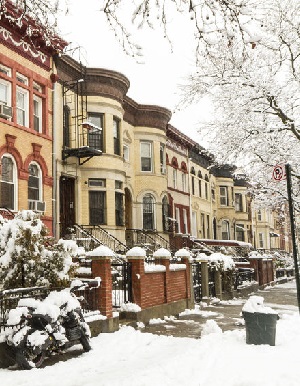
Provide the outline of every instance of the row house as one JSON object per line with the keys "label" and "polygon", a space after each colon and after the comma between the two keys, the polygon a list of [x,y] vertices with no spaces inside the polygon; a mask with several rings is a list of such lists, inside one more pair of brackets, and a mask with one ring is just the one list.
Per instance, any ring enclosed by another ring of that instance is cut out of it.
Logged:
{"label": "row house", "polygon": [[166,126],[171,116],[170,110],[157,106],[140,105],[126,95],[129,87],[129,80],[123,75],[117,72],[98,68],[83,68],[80,63],[67,56],[56,59],[57,79],[55,97],[59,102],[55,125],[59,134],[56,141],[56,184],[59,192],[56,202],[56,236],[64,236],[74,224],[79,224],[84,232],[94,232],[94,236],[110,235],[126,246],[147,241],[146,233],[163,234],[166,230],[166,222],[168,214],[167,178],[166,169]]}
{"label": "row house", "polygon": [[[0,27],[0,157],[1,161],[0,178],[0,206],[4,215],[10,217],[18,210],[31,209],[40,213],[43,220],[51,232],[53,219],[52,213],[53,191],[52,149],[53,143],[53,101],[52,97],[53,79],[53,56],[63,49],[66,43],[54,36],[51,42],[45,40],[36,23],[29,18],[23,18],[20,23],[13,23],[15,16],[20,16],[17,9],[11,4],[7,3],[7,13],[1,16]],[[30,38],[25,34],[28,29],[35,32]]]}

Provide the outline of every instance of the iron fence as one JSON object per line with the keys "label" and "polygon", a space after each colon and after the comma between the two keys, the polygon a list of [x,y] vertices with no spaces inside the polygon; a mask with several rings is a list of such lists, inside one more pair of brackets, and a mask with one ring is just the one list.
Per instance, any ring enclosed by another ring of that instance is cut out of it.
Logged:
{"label": "iron fence", "polygon": [[[20,299],[32,298],[42,300],[46,298],[50,291],[58,290],[59,291],[63,289],[63,288],[56,289],[54,288],[51,289],[47,287],[31,287],[27,288],[23,288],[6,290],[0,291],[0,331],[5,328],[8,314],[11,309],[16,308]],[[85,313],[99,309],[98,308],[98,300],[99,292],[97,287],[98,283],[92,281],[92,284],[83,289],[79,289],[73,292],[80,302],[83,313]]]}
{"label": "iron fence", "polygon": [[201,276],[201,262],[193,262],[192,265],[192,269],[193,285],[194,295],[194,299],[196,303],[200,303],[200,302],[202,298]]}
{"label": "iron fence", "polygon": [[236,289],[240,286],[244,284],[246,282],[250,282],[254,281],[254,269],[252,268],[237,268],[235,274],[235,278],[234,289]]}
{"label": "iron fence", "polygon": [[132,264],[128,262],[119,262],[111,264],[112,272],[113,291],[112,292],[112,303],[114,308],[120,308],[123,303],[133,302],[132,289]]}

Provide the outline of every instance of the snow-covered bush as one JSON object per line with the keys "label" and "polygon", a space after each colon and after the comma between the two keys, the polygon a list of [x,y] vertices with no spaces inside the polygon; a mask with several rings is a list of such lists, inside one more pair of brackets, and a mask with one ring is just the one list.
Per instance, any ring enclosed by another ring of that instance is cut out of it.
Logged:
{"label": "snow-covered bush", "polygon": [[66,241],[61,240],[55,244],[52,238],[47,237],[48,233],[47,229],[36,213],[32,211],[21,211],[11,220],[4,219],[0,215],[0,282],[4,289],[10,288],[29,287],[39,285],[45,285],[53,287],[59,287],[67,284],[75,271],[75,267],[72,263],[72,257],[76,252],[77,247],[75,241],[70,240]]}

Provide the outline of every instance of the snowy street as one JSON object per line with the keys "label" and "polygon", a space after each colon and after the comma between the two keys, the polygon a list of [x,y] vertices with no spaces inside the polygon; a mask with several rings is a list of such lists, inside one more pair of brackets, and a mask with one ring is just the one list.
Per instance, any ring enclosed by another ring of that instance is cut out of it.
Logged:
{"label": "snowy street", "polygon": [[[58,362],[41,369],[26,371],[10,369],[0,369],[0,384],[7,386],[53,386],[59,383],[65,386],[115,386],[174,386],[179,385],[196,386],[262,386],[293,386],[299,385],[300,374],[299,359],[300,335],[300,320],[298,310],[295,305],[296,297],[295,281],[260,291],[259,296],[265,297],[265,303],[275,309],[280,314],[280,319],[277,323],[276,346],[263,345],[257,346],[245,344],[245,328],[237,324],[237,329],[222,332],[219,325],[223,318],[218,318],[218,314],[202,314],[201,339],[184,338],[146,333],[142,325],[139,330],[127,326],[112,334],[104,334],[92,339],[93,351],[78,355],[78,346],[74,349],[74,357],[64,362]],[[239,303],[242,310],[242,301],[236,300],[231,303],[236,308]],[[153,321],[153,325],[156,323],[164,325],[164,321]],[[166,328],[168,335],[172,334],[171,328]],[[200,316],[200,309],[194,311]],[[205,323],[205,315],[210,316]],[[184,320],[177,322],[182,326]],[[171,322],[176,325],[176,319]],[[278,298],[278,302],[272,300]],[[186,313],[190,315],[192,311]]]}

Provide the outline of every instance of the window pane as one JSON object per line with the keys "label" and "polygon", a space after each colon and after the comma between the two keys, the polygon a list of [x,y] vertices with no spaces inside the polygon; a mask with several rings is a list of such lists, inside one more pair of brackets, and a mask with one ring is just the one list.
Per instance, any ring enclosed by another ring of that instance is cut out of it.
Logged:
{"label": "window pane", "polygon": [[0,101],[6,103],[7,103],[7,102],[8,96],[7,98],[8,92],[7,85],[6,85],[2,83],[0,83]]}
{"label": "window pane", "polygon": [[154,201],[152,196],[148,195],[145,195],[143,199],[143,228],[151,230],[154,229]]}
{"label": "window pane", "polygon": [[105,224],[106,222],[106,209],[105,205],[106,201],[106,192],[89,192],[89,202],[90,224],[92,225]]}
{"label": "window pane", "polygon": [[116,225],[118,226],[122,226],[124,225],[123,214],[123,194],[121,193],[117,193],[116,191],[115,196],[115,215]]}

